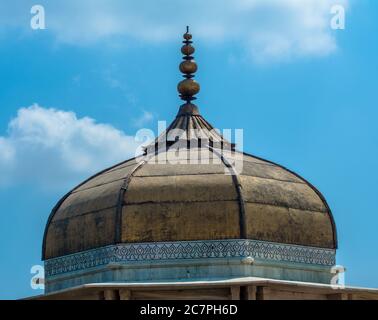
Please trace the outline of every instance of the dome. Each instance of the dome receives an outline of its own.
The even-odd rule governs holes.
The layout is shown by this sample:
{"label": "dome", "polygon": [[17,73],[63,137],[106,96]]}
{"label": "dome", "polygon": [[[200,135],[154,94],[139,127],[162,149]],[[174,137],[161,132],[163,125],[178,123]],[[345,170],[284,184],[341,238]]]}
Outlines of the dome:
{"label": "dome", "polygon": [[[210,137],[212,142],[216,141],[228,144],[222,137],[214,133],[211,126],[199,113],[195,106],[184,105],[166,133],[167,137],[177,129],[183,129],[186,137],[185,143],[168,144],[149,157],[134,158],[118,164],[95,175],[76,187],[60,200],[53,210],[46,227],[42,258],[49,259],[112,244],[175,241],[237,239],[249,239],[325,248],[336,248],[336,231],[331,212],[324,198],[316,188],[298,175],[279,165],[248,154],[230,150],[219,150],[209,144],[205,146],[203,137]],[[190,139],[201,140],[197,137],[189,137],[190,128],[194,128],[202,134],[202,146],[188,147]],[[240,174],[232,174],[232,161],[239,161],[241,169]],[[154,147],[163,138],[159,137],[150,147]]]}
{"label": "dome", "polygon": [[181,99],[185,101],[171,125],[150,144],[145,147],[142,155],[115,165],[91,177],[67,193],[52,210],[45,229],[42,252],[42,257],[45,262],[46,292],[51,292],[89,283],[174,281],[228,279],[239,277],[254,277],[287,280],[327,283],[331,281],[337,245],[336,230],[331,212],[323,196],[315,187],[295,173],[277,164],[237,150],[236,145],[226,139],[202,117],[196,105],[192,103],[200,87],[193,79],[195,70],[192,54],[191,35],[187,32],[184,36],[184,59],[191,68],[181,68],[185,79],[178,88]]}

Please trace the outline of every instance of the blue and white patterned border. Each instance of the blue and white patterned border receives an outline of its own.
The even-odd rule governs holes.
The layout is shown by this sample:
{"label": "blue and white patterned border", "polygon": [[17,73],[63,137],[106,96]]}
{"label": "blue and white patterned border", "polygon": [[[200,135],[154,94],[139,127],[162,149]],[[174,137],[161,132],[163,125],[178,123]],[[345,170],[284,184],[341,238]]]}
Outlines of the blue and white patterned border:
{"label": "blue and white patterned border", "polygon": [[154,261],[192,259],[215,258],[224,258],[245,257],[250,256],[254,258],[267,260],[331,266],[335,265],[335,250],[331,249],[303,246],[252,240],[245,240],[233,239],[231,240],[187,241],[121,244],[108,246],[51,259],[45,260],[45,271],[46,277],[56,276],[61,274],[83,270],[90,268],[106,265],[110,263],[123,263],[139,261]]}

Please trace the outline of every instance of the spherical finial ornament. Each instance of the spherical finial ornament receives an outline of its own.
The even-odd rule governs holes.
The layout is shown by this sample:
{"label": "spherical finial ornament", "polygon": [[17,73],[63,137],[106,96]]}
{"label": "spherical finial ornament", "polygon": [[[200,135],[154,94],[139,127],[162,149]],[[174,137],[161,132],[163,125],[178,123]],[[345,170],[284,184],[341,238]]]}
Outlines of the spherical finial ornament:
{"label": "spherical finial ornament", "polygon": [[177,87],[179,93],[182,100],[185,100],[188,104],[191,101],[197,99],[194,97],[200,90],[200,85],[196,81],[192,79],[194,77],[194,73],[197,71],[198,67],[192,55],[195,51],[195,49],[192,45],[192,36],[189,32],[189,27],[187,27],[187,31],[183,36],[184,40],[183,42],[184,44],[181,49],[181,51],[184,55],[183,60],[179,67],[180,71],[184,74],[183,77],[187,79],[180,82]]}
{"label": "spherical finial ornament", "polygon": [[188,60],[181,62],[181,63],[179,67],[180,71],[184,74],[191,74],[196,72],[198,67],[194,60]]}
{"label": "spherical finial ornament", "polygon": [[200,86],[195,80],[191,79],[185,79],[178,84],[178,90],[182,99],[188,101],[193,100],[193,96],[199,92],[200,90]]}
{"label": "spherical finial ornament", "polygon": [[186,45],[183,45],[181,49],[181,51],[183,54],[188,56],[193,54],[195,52],[195,48],[191,45],[190,44]]}
{"label": "spherical finial ornament", "polygon": [[184,39],[187,40],[191,40],[192,39],[192,35],[189,33],[185,33],[183,36]]}

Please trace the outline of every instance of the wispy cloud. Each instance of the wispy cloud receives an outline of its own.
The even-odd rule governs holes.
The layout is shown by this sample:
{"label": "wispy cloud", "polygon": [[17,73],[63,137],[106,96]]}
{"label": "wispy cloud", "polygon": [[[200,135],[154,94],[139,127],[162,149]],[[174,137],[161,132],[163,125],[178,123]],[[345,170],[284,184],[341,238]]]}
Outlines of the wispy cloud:
{"label": "wispy cloud", "polygon": [[149,112],[150,111],[143,110],[141,115],[137,118],[134,118],[132,121],[133,126],[139,128],[140,128],[148,124],[149,123],[151,123],[154,118],[154,117],[153,113]]}
{"label": "wispy cloud", "polygon": [[100,71],[102,77],[106,85],[111,89],[119,91],[124,97],[127,101],[128,105],[132,106],[132,107],[136,108],[138,103],[136,96],[132,92],[127,84],[128,80],[124,75],[120,74],[118,66],[114,64],[112,64]]}
{"label": "wispy cloud", "polygon": [[129,136],[109,125],[98,123],[93,119],[86,117],[78,119],[75,113],[49,108],[44,108],[36,104],[29,107],[19,109],[16,117],[9,123],[7,136],[0,136],[0,186],[29,183],[41,188],[56,188],[67,187],[85,177],[97,171],[133,156],[138,145],[135,141],[133,136]]}
{"label": "wispy cloud", "polygon": [[[330,54],[338,48],[335,36],[330,27],[330,8],[335,4],[347,6],[351,0],[205,0],[192,0],[188,11],[187,1],[181,0],[170,1],[166,0],[153,1],[149,0],[132,1],[124,0],[66,0],[46,3],[46,24],[48,32],[52,32],[58,41],[78,45],[88,45],[117,36],[149,42],[177,41],[178,35],[186,24],[190,24],[198,38],[208,41],[229,42],[241,45],[252,59],[257,62],[288,60],[293,57],[310,56],[322,56]],[[25,0],[14,2],[8,2],[6,9],[1,11],[3,26],[28,26],[25,22],[25,15],[30,9],[30,2]]]}

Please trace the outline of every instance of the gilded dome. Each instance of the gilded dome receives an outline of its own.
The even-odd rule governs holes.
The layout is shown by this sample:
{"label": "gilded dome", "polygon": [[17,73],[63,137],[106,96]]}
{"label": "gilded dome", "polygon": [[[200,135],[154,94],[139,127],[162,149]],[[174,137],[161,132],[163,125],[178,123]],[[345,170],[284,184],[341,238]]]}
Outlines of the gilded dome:
{"label": "gilded dome", "polygon": [[[235,145],[226,140],[201,116],[197,107],[192,103],[200,86],[192,79],[197,68],[193,58],[192,36],[187,28],[184,38],[182,71],[185,79],[178,86],[181,99],[185,101],[174,120],[164,133],[145,149],[145,154],[137,158],[131,159],[104,170],[80,184],[63,197],[52,210],[45,229],[42,255],[44,260],[60,257],[87,250],[101,248],[112,245],[174,242],[177,246],[184,241],[202,241],[244,239],[263,241],[270,243],[296,245],[311,247],[329,249],[336,249],[337,243],[335,226],[331,212],[324,198],[316,188],[295,173],[277,164],[236,150]],[[294,247],[290,260],[299,254]],[[322,259],[323,250],[318,250]],[[278,253],[281,258],[285,255]]]}
{"label": "gilded dome", "polygon": [[[159,137],[148,149],[155,149],[151,156],[131,159],[100,172],[77,186],[58,202],[51,214],[46,227],[43,246],[43,260],[113,244],[195,240],[248,239],[335,249],[337,245],[335,225],[329,208],[324,198],[316,188],[295,173],[281,166],[258,157],[236,151],[222,151],[213,146],[220,142],[222,146],[231,145],[212,129],[211,125],[198,113],[198,109],[192,104],[185,104],[167,131],[165,137],[176,129],[181,129],[185,134],[185,139],[176,139],[176,143],[168,143],[159,149],[155,148],[163,138]],[[209,138],[210,144],[190,134],[191,128]],[[242,165],[240,174],[232,174],[235,158]],[[200,147],[191,147],[190,141],[200,141]]]}

